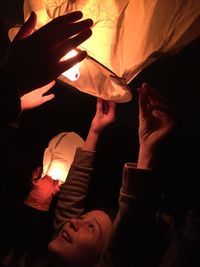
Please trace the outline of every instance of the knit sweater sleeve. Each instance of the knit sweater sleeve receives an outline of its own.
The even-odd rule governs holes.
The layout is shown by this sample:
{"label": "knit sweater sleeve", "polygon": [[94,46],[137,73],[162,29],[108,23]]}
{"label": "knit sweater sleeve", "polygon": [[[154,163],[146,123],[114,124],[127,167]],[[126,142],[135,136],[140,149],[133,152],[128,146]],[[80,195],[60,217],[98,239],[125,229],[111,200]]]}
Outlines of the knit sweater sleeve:
{"label": "knit sweater sleeve", "polygon": [[68,219],[77,217],[81,215],[84,209],[84,203],[88,192],[88,188],[90,183],[91,175],[93,171],[93,164],[94,160],[95,152],[86,151],[79,148],[77,150],[66,181],[62,187],[58,200],[56,207],[53,226],[54,226],[54,236],[58,234],[61,229]]}
{"label": "knit sweater sleeve", "polygon": [[119,209],[116,217],[114,221],[111,234],[101,258],[99,266],[102,267],[143,266],[137,264],[138,257],[144,253],[145,258],[145,246],[142,245],[146,242],[145,238],[148,238],[148,231],[150,231],[149,227],[156,208],[156,201],[159,195],[158,182],[154,172],[150,170],[137,169],[136,164],[132,163],[126,163],[124,167],[122,185],[119,198]]}

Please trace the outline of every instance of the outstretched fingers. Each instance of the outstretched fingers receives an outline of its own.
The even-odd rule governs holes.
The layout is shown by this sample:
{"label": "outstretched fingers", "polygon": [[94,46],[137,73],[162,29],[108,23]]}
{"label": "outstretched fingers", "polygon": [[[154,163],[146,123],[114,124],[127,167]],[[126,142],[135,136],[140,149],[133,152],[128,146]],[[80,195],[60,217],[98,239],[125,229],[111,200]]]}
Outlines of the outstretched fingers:
{"label": "outstretched fingers", "polygon": [[50,37],[55,35],[58,31],[62,31],[68,29],[69,25],[70,24],[81,19],[83,16],[82,12],[78,11],[76,11],[62,16],[60,16],[54,19],[50,22],[39,29],[38,34],[47,39],[45,40],[48,41]]}
{"label": "outstretched fingers", "polygon": [[145,117],[147,117],[149,114],[149,100],[147,96],[143,90],[141,89],[143,88],[138,88],[137,90],[139,94],[139,112],[140,116]]}
{"label": "outstretched fingers", "polygon": [[[141,101],[141,104],[143,108],[143,112],[145,112],[145,105],[146,107],[146,111],[149,113],[153,113],[155,111],[159,111],[164,114],[164,113],[169,115],[173,117],[175,115],[173,115],[169,105],[166,98],[161,95],[161,94],[146,83],[143,83],[141,88],[139,89],[140,95],[139,101]],[[144,103],[144,101],[148,102],[149,103]],[[144,95],[145,97],[146,95],[146,101],[145,99]]]}
{"label": "outstretched fingers", "polygon": [[59,62],[56,68],[56,73],[57,71],[56,75],[58,76],[65,71],[69,69],[79,62],[80,62],[87,56],[87,52],[85,51],[79,51],[78,54],[73,57],[66,60],[62,61]]}
{"label": "outstretched fingers", "polygon": [[32,11],[28,19],[22,26],[13,40],[13,42],[15,42],[23,39],[27,37],[31,34],[32,34],[33,31],[35,27],[37,21],[37,17],[35,13],[33,12]]}
{"label": "outstretched fingers", "polygon": [[47,93],[55,84],[55,81],[52,81],[46,85],[41,87],[40,90],[41,88],[42,94],[43,94]]}
{"label": "outstretched fingers", "polygon": [[69,38],[71,38],[76,35],[81,33],[82,32],[87,30],[93,25],[93,21],[91,19],[88,19],[74,23],[68,24],[67,28],[66,26],[59,29],[59,27],[57,30],[54,35],[54,37],[52,41],[57,40],[58,46],[64,42]]}
{"label": "outstretched fingers", "polygon": [[96,114],[102,114],[103,112],[103,100],[101,98],[97,98],[96,107]]}
{"label": "outstretched fingers", "polygon": [[156,90],[146,83],[143,83],[141,89],[148,95],[150,103],[153,105],[158,105],[163,104],[161,105],[165,106],[163,105],[168,106],[168,104],[166,98],[163,96]]}
{"label": "outstretched fingers", "polygon": [[54,58],[58,60],[64,56],[69,52],[74,49],[86,40],[92,35],[92,33],[91,29],[86,29],[86,30],[69,39],[67,39],[60,44],[60,45],[56,47],[56,51],[54,53]]}
{"label": "outstretched fingers", "polygon": [[42,104],[43,104],[53,99],[55,96],[54,94],[48,94],[50,95],[46,95],[42,97]]}
{"label": "outstretched fingers", "polygon": [[115,118],[116,112],[116,103],[111,101],[109,101],[108,103],[107,101],[106,109],[107,107],[106,114],[109,114],[110,117]]}

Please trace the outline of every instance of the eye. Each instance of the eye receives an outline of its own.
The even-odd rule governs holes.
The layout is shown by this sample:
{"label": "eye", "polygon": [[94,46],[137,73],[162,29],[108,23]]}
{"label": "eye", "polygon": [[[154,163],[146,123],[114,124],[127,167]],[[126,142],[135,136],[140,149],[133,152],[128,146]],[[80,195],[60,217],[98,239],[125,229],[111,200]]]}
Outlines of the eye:
{"label": "eye", "polygon": [[92,233],[94,233],[94,225],[93,224],[89,224],[88,227],[88,231]]}

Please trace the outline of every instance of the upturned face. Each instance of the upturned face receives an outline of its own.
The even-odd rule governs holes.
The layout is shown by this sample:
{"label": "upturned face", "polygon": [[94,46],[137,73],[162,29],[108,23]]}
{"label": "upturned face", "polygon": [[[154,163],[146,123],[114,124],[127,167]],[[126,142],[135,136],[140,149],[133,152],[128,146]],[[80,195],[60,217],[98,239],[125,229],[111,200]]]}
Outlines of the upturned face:
{"label": "upturned face", "polygon": [[48,247],[51,252],[63,261],[69,264],[73,264],[74,266],[80,264],[90,264],[95,263],[98,259],[106,241],[111,231],[112,224],[111,220],[105,212],[98,210],[93,211],[89,212],[78,218],[69,220],[64,226],[57,237],[53,241],[49,243]]}

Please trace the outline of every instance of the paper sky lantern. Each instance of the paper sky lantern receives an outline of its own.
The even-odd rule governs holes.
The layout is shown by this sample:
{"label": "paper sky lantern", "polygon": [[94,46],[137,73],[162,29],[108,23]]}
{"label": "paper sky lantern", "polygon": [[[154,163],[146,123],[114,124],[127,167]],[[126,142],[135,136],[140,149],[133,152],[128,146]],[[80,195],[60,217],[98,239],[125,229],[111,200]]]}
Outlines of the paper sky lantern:
{"label": "paper sky lantern", "polygon": [[63,182],[65,182],[66,179],[77,148],[82,146],[84,142],[84,141],[79,135],[74,132],[63,132],[50,139],[52,140],[48,143],[48,147],[45,149],[43,159],[43,172],[42,177],[46,175],[48,175],[52,177],[52,179],[59,180]]}
{"label": "paper sky lantern", "polygon": [[62,74],[59,79],[84,92],[101,98],[118,102],[127,102],[131,100],[132,96],[131,92],[127,85],[140,72],[159,57],[176,53],[195,39],[200,36],[200,0],[194,0],[185,1],[181,0],[117,0],[55,0],[24,0],[24,18],[27,19],[33,9],[37,14],[38,20],[37,29],[54,18],[80,9],[84,14],[84,18],[92,18],[94,22],[93,31],[93,35],[78,48],[87,50],[89,56],[80,63],[80,76],[74,82]]}

